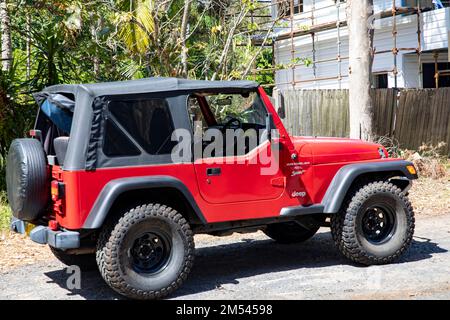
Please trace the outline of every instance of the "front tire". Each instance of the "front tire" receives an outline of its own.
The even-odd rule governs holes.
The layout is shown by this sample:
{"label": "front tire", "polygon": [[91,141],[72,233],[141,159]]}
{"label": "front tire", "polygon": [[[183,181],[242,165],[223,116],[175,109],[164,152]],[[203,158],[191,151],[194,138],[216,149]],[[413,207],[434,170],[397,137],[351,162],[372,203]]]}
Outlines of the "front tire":
{"label": "front tire", "polygon": [[158,204],[145,204],[137,207],[127,212],[115,223],[111,223],[102,230],[98,242],[96,257],[100,273],[109,286],[119,293],[127,297],[137,299],[155,299],[165,297],[180,287],[187,277],[192,267],[194,258],[194,246],[193,235],[188,223],[181,214],[169,207]]}
{"label": "front tire", "polygon": [[367,265],[387,264],[397,260],[408,248],[412,241],[415,224],[414,213],[410,202],[405,194],[396,186],[388,182],[373,182],[359,189],[338,214],[332,216],[331,221],[332,236],[336,245],[345,256],[355,262]]}

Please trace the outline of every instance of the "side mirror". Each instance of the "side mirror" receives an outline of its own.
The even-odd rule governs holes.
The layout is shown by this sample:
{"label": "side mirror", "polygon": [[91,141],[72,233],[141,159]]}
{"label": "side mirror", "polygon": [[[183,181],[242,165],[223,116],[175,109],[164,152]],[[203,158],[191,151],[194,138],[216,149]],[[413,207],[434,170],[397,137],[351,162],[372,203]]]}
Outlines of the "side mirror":
{"label": "side mirror", "polygon": [[266,126],[267,138],[270,143],[272,140],[272,129],[273,117],[271,113],[268,113],[266,117]]}

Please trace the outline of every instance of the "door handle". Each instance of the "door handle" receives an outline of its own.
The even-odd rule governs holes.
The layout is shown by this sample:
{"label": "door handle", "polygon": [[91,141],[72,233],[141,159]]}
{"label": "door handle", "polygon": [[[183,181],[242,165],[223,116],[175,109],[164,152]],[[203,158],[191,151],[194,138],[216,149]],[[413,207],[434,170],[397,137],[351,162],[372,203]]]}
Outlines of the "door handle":
{"label": "door handle", "polygon": [[208,168],[207,171],[207,175],[210,176],[217,176],[221,175],[221,168]]}

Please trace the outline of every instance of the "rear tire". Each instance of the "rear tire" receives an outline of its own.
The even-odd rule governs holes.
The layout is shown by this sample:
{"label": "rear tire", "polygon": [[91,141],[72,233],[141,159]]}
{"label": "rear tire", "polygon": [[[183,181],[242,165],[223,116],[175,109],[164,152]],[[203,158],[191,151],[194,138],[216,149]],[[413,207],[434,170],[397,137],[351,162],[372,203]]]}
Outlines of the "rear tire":
{"label": "rear tire", "polygon": [[79,267],[83,271],[88,271],[97,269],[97,266],[95,258],[95,254],[82,254],[78,255],[74,254],[69,254],[61,250],[48,246],[53,254],[59,261],[68,266],[72,266],[75,265]]}
{"label": "rear tire", "polygon": [[374,182],[360,188],[351,199],[349,199],[338,214],[332,216],[331,221],[332,236],[336,245],[345,256],[355,262],[367,265],[387,264],[397,260],[408,248],[412,241],[415,224],[414,213],[410,202],[405,194],[396,186],[388,182]]}
{"label": "rear tire", "polygon": [[314,225],[308,229],[302,226],[296,222],[286,222],[284,223],[280,223],[268,225],[266,229],[263,231],[267,236],[276,241],[283,244],[300,243],[306,241],[314,236],[320,228],[320,224]]}
{"label": "rear tire", "polygon": [[116,222],[112,222],[103,229],[98,240],[96,257],[99,270],[107,284],[117,292],[127,297],[135,299],[155,299],[165,297],[180,287],[187,277],[192,267],[194,258],[194,247],[193,234],[188,223],[181,214],[169,207],[159,204],[145,204],[132,209],[127,212]]}

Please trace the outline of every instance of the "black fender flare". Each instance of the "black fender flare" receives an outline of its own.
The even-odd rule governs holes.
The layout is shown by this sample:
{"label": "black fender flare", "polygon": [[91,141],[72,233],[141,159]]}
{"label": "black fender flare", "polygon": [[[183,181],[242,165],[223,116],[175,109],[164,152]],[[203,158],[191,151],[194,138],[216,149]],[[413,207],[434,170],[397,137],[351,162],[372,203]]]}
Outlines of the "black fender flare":
{"label": "black fender flare", "polygon": [[344,166],[337,171],[324,196],[322,203],[324,207],[324,213],[329,214],[336,214],[340,209],[346,195],[352,184],[358,176],[368,173],[395,172],[400,172],[409,180],[413,180],[418,178],[417,175],[413,175],[405,168],[409,165],[413,165],[411,162],[403,160],[396,161],[385,161],[375,162],[357,163]]}
{"label": "black fender flare", "polygon": [[183,195],[190,205],[199,219],[203,224],[207,223],[202,213],[190,191],[180,180],[170,176],[145,176],[141,177],[137,177],[123,178],[112,180],[106,184],[100,193],[83,225],[83,229],[96,229],[101,228],[116,198],[125,192],[133,190],[159,188],[172,188],[178,190]]}

